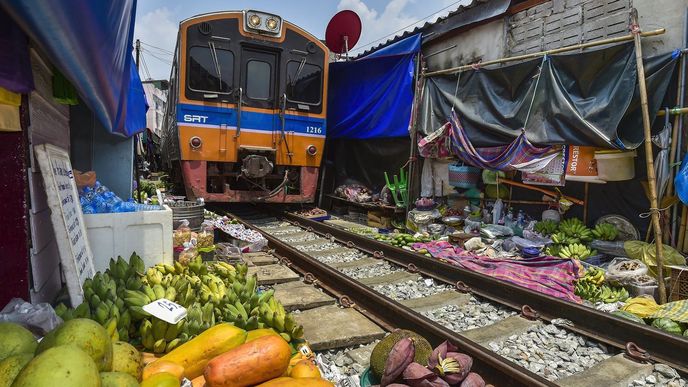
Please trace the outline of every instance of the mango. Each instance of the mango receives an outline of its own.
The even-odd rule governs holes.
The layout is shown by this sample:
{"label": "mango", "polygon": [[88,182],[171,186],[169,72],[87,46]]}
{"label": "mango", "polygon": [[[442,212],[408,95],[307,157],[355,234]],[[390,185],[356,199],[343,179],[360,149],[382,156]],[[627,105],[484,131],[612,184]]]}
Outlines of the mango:
{"label": "mango", "polygon": [[120,341],[113,342],[112,372],[123,372],[132,376],[137,380],[141,380],[143,365],[142,355],[138,350],[128,343]]}
{"label": "mango", "polygon": [[12,355],[23,353],[34,353],[38,344],[38,343],[33,334],[27,329],[18,324],[10,322],[0,322],[0,361]]}
{"label": "mango", "polygon": [[101,387],[139,387],[138,381],[131,375],[127,373],[123,372],[100,372],[101,383]]}
{"label": "mango", "polygon": [[7,387],[11,386],[14,380],[20,372],[33,358],[33,353],[23,353],[10,356],[1,361],[0,362],[0,387]]}
{"label": "mango", "polygon": [[161,372],[163,373],[158,373],[145,380],[141,383],[140,387],[179,387],[180,383],[179,379],[175,375],[165,372]]}
{"label": "mango", "polygon": [[92,387],[101,387],[101,381],[97,365],[89,354],[75,345],[65,345],[46,349],[29,362],[21,371],[11,387],[65,387],[69,386]]}
{"label": "mango", "polygon": [[77,346],[90,355],[95,362],[99,371],[111,371],[112,367],[113,345],[110,337],[104,327],[95,321],[89,319],[77,318],[66,322],[54,330],[47,334],[38,346],[36,353],[39,354],[50,348],[71,344]]}

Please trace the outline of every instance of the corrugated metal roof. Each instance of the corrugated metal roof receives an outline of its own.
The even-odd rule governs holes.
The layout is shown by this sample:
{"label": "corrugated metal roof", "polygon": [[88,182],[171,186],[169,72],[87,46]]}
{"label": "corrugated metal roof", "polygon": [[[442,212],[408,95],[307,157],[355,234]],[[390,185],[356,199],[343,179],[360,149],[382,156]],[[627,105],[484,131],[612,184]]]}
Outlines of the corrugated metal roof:
{"label": "corrugated metal roof", "polygon": [[[438,18],[433,22],[427,22],[421,26],[416,27],[412,30],[408,30],[401,33],[374,47],[367,49],[362,53],[353,58],[358,59],[407,37],[419,33],[424,33],[435,34],[429,30],[433,27],[438,26],[444,23],[454,23],[453,19],[457,19],[458,16],[465,15],[469,10],[476,11],[471,19],[457,20],[457,27],[446,26],[450,28],[445,28],[443,32],[487,19],[504,13],[508,7],[510,0],[472,0],[469,4],[460,6],[446,15]],[[424,42],[432,36],[428,35],[423,37]],[[477,8],[485,8],[483,13]]]}

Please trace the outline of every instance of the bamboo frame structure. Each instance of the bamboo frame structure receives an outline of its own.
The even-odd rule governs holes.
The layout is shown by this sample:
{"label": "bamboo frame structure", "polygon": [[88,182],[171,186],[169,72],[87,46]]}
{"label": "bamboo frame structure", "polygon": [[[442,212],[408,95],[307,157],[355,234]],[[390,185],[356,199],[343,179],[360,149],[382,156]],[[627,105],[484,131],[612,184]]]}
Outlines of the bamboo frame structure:
{"label": "bamboo frame structure", "polygon": [[[460,72],[473,69],[476,67],[483,67],[496,64],[500,64],[515,61],[538,58],[544,56],[581,49],[609,44],[624,42],[634,40],[635,34],[631,34],[623,36],[599,40],[590,42],[567,46],[555,49],[542,51],[535,53],[521,55],[465,65],[452,68],[428,72],[423,74],[424,77],[429,77]],[[648,37],[660,35],[665,33],[666,29],[662,28],[654,30],[640,33],[640,37]]]}
{"label": "bamboo frame structure", "polygon": [[655,237],[657,271],[659,278],[658,282],[660,303],[662,304],[666,303],[666,293],[665,284],[663,280],[664,275],[663,254],[663,244],[662,231],[656,185],[656,180],[653,155],[652,151],[651,126],[649,115],[648,99],[644,67],[642,57],[641,33],[638,23],[638,16],[636,8],[631,8],[631,29],[634,42],[640,95],[643,124],[647,174],[650,198],[650,210]]}

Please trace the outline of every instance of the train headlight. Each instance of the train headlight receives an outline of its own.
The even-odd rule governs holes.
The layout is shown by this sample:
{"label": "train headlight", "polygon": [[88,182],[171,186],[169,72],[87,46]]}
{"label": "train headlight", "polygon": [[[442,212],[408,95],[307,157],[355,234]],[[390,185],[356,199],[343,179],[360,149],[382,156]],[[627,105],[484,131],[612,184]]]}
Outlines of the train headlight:
{"label": "train headlight", "polygon": [[249,26],[253,28],[256,28],[260,26],[261,22],[262,21],[260,16],[256,14],[251,14],[249,17],[248,22]]}
{"label": "train headlight", "polygon": [[202,144],[202,141],[200,137],[196,136],[193,136],[189,141],[191,148],[195,150],[200,148]]}
{"label": "train headlight", "polygon": [[309,145],[306,150],[307,154],[311,156],[315,156],[317,154],[317,150],[316,146],[312,145]]}
{"label": "train headlight", "polygon": [[274,31],[276,30],[279,24],[277,20],[276,19],[271,17],[272,18],[267,19],[266,24],[266,26],[269,30]]}

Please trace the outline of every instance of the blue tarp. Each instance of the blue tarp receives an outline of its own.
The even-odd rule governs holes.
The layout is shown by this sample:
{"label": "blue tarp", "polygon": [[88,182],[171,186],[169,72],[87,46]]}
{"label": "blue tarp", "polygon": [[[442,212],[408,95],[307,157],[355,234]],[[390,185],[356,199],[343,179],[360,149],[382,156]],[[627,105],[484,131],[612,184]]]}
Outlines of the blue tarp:
{"label": "blue tarp", "polygon": [[421,34],[416,34],[355,61],[330,64],[327,125],[329,138],[364,139],[398,137],[408,136],[408,130],[413,100],[414,55],[419,52],[421,43]]}
{"label": "blue tarp", "polygon": [[79,0],[2,0],[0,4],[22,28],[26,34],[46,52],[53,63],[72,83],[82,99],[96,115],[105,128],[114,133],[128,137],[144,129],[146,108],[142,85],[135,68],[131,54],[136,6],[136,0],[103,1]]}

